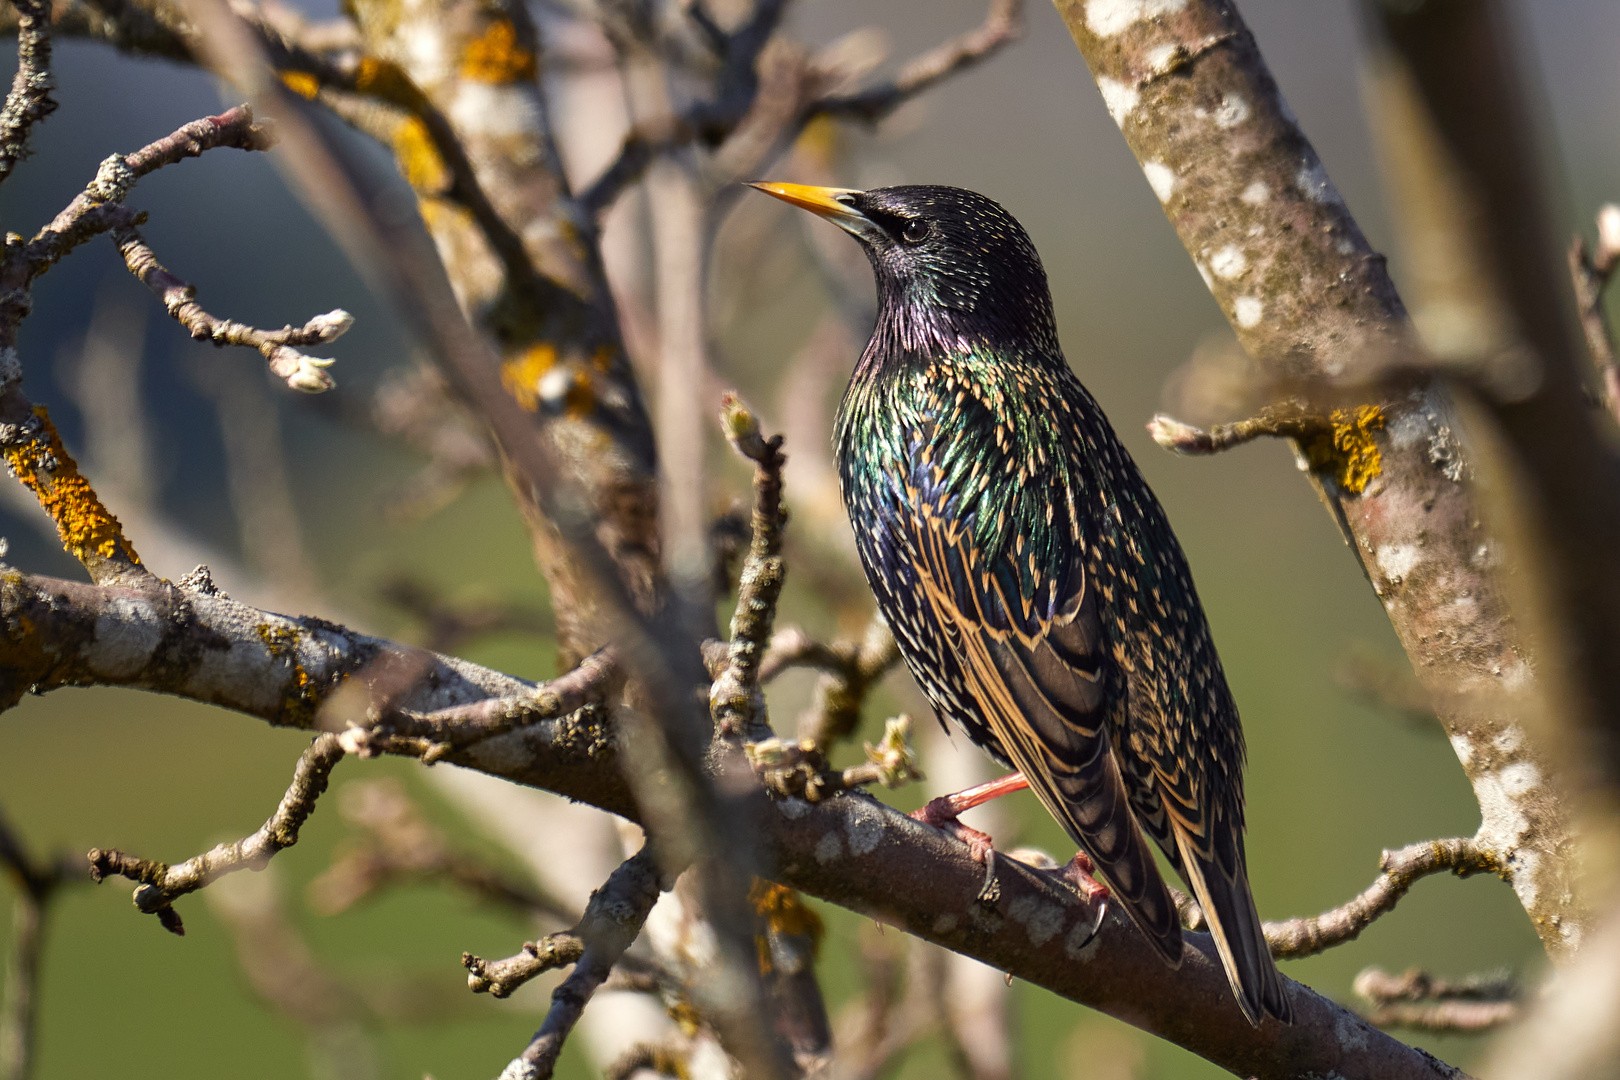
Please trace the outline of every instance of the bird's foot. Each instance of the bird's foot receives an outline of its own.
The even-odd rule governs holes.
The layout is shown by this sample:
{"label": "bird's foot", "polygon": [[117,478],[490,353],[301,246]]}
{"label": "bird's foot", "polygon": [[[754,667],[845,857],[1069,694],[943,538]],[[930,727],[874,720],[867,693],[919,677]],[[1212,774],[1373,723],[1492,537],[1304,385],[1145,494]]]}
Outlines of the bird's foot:
{"label": "bird's foot", "polygon": [[1078,890],[1087,901],[1093,903],[1107,900],[1110,895],[1108,886],[1094,878],[1095,866],[1092,860],[1082,851],[1077,851],[1071,860],[1060,872],[1061,876]]}
{"label": "bird's foot", "polygon": [[945,831],[969,847],[976,862],[987,863],[994,850],[992,837],[961,822],[957,815],[965,809],[953,801],[962,793],[934,798],[910,816],[914,819]]}

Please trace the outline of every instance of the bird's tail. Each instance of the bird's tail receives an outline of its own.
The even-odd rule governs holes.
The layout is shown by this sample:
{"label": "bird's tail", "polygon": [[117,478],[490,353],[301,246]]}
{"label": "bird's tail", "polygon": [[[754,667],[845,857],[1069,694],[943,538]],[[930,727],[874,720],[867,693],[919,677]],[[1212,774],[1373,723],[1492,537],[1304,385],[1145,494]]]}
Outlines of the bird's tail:
{"label": "bird's tail", "polygon": [[1173,826],[1180,855],[1181,868],[1202,908],[1236,1000],[1251,1025],[1258,1026],[1265,1016],[1273,1017],[1287,1025],[1294,1017],[1285,982],[1272,959],[1249,885],[1241,852],[1232,860],[1233,868],[1229,873],[1219,863],[1200,853],[1184,830]]}

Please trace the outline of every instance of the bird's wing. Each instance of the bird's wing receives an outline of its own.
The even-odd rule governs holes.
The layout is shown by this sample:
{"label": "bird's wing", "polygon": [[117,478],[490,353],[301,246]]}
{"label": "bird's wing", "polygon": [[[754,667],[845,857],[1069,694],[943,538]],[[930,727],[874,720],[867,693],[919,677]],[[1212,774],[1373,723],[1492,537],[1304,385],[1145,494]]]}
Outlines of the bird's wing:
{"label": "bird's wing", "polygon": [[1171,964],[1179,963],[1183,945],[1177,910],[1132,813],[1127,785],[1114,752],[1108,717],[1121,689],[1104,643],[1098,608],[1075,545],[1060,544],[1042,557],[1058,556],[1061,564],[1049,568],[1017,542],[986,558],[969,521],[957,516],[955,500],[936,496],[926,481],[912,484],[896,522],[928,613],[961,650],[955,660],[972,705],[1006,757],[1022,772],[1034,792],[1107,878],[1116,899]]}
{"label": "bird's wing", "polygon": [[1128,629],[1129,706],[1137,768],[1143,774],[1133,793],[1139,819],[1189,884],[1202,909],[1238,1002],[1251,1024],[1268,1014],[1289,1023],[1292,1009],[1281,977],[1272,961],[1247,877],[1241,772],[1244,751],[1236,710],[1205,624],[1188,616],[1201,609],[1185,562],[1156,500],[1141,500],[1131,515],[1121,517],[1120,562],[1136,566],[1115,585],[1134,594],[1130,608],[1153,618]]}

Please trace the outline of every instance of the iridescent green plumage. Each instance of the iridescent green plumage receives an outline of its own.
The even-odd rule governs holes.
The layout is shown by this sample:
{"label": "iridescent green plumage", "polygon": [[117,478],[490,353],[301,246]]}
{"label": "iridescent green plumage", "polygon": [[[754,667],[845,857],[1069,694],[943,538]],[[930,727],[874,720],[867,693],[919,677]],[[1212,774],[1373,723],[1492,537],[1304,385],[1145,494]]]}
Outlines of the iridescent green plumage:
{"label": "iridescent green plumage", "polygon": [[937,710],[998,759],[1014,767],[1107,878],[1113,894],[1169,962],[1179,964],[1183,940],[1177,912],[1142,834],[1150,835],[1193,889],[1205,911],[1239,1003],[1250,1022],[1291,1016],[1282,980],[1272,964],[1248,886],[1244,853],[1242,728],[1182,552],[1160,506],[1097,404],[1069,369],[1058,344],[1044,271],[1024,229],[995,202],[958,188],[912,187],[806,195],[779,187],[771,192],[830,217],[862,241],[878,277],[879,321],[840,406],[836,435],[842,487],[864,568],[911,671]]}

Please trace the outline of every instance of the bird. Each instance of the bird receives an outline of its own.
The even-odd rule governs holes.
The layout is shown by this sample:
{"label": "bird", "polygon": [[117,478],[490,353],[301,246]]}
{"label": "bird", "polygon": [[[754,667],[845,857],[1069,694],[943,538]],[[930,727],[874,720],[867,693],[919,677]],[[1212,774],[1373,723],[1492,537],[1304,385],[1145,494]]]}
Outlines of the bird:
{"label": "bird", "polygon": [[875,271],[877,322],[842,398],[833,430],[841,489],[866,577],[910,671],[936,711],[1015,775],[931,804],[936,825],[976,802],[1027,785],[1077,844],[1076,868],[1103,874],[1105,887],[1169,965],[1179,967],[1184,943],[1178,908],[1145,840],[1150,836],[1197,897],[1240,1010],[1251,1024],[1293,1019],[1287,988],[1271,957],[1247,878],[1243,786],[1245,748],[1240,719],[1184,554],[1163,509],[1097,402],[1071,369],[1059,344],[1049,286],[1038,253],[1021,223],[991,198],[953,186],[911,185],[859,190],[758,181],[751,186],[836,224],[858,240]]}

